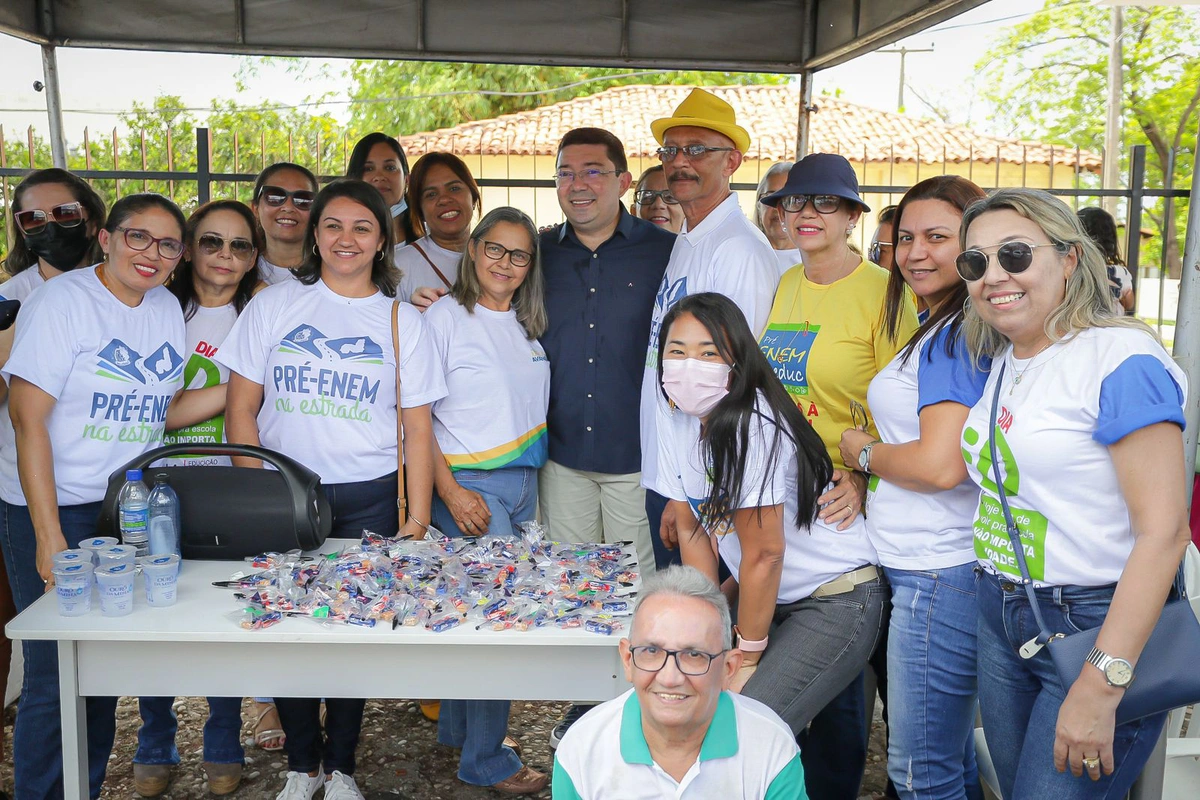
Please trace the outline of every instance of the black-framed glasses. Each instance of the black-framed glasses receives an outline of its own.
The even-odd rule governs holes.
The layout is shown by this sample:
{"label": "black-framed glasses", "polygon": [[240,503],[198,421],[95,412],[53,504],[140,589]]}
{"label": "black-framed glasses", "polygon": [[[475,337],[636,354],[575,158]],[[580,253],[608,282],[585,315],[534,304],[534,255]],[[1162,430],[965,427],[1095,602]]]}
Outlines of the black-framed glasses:
{"label": "black-framed glasses", "polygon": [[681,151],[689,159],[700,158],[711,152],[734,151],[734,147],[718,147],[699,144],[682,145],[667,145],[657,148],[656,153],[660,160],[665,163],[673,161]]}
{"label": "black-framed glasses", "polygon": [[876,241],[871,243],[868,250],[868,260],[876,264],[881,264],[882,253],[885,247],[890,249],[894,247],[894,242]]}
{"label": "black-framed glasses", "polygon": [[832,195],[812,195],[799,194],[785,196],[777,203],[782,210],[793,213],[799,213],[810,202],[819,214],[832,214],[841,207],[842,198]]}
{"label": "black-framed glasses", "polygon": [[637,203],[642,206],[652,206],[660,196],[667,205],[678,205],[679,201],[674,197],[668,189],[662,190],[640,190],[635,193],[635,198]]}
{"label": "black-framed glasses", "polygon": [[617,169],[609,170],[603,170],[592,168],[577,171],[565,170],[558,170],[554,175],[555,184],[562,185],[571,184],[577,180],[587,183],[594,183],[599,181],[603,176],[610,175],[620,175],[622,171]]}
{"label": "black-framed glasses", "polygon": [[258,196],[270,206],[275,207],[281,207],[290,199],[297,210],[305,211],[310,210],[315,200],[316,193],[310,190],[303,190],[289,191],[277,186],[269,185],[264,185],[261,189]]}
{"label": "black-framed glasses", "polygon": [[256,246],[250,241],[243,238],[235,238],[227,240],[217,234],[207,233],[197,238],[197,246],[201,252],[211,256],[220,253],[228,243],[231,256],[240,261],[248,261],[254,252]]}
{"label": "black-framed glasses", "polygon": [[503,259],[507,254],[511,264],[515,267],[522,268],[528,266],[532,261],[534,255],[524,250],[516,249],[509,249],[498,243],[485,240],[483,244],[484,253],[490,258],[496,261]]}
{"label": "black-framed glasses", "polygon": [[[1021,241],[1011,241],[1000,245],[995,252],[997,262],[1009,274],[1020,274],[1027,270],[1032,263],[1034,250],[1041,247],[1053,247],[1062,251],[1065,245],[1051,243],[1034,245]],[[956,269],[963,280],[969,282],[977,281],[983,278],[988,266],[990,257],[983,249],[973,248],[961,252],[956,259]]]}
{"label": "black-framed glasses", "polygon": [[657,672],[664,668],[668,657],[673,657],[680,673],[690,676],[701,676],[708,672],[713,660],[725,654],[729,650],[722,650],[716,653],[709,653],[695,649],[670,650],[653,645],[642,645],[630,647],[634,667],[647,672]]}
{"label": "black-framed glasses", "polygon": [[153,245],[157,245],[158,254],[164,259],[173,260],[180,258],[184,251],[184,245],[180,240],[169,237],[158,238],[153,236],[147,231],[142,229],[121,227],[119,226],[115,229],[123,232],[125,243],[130,249],[141,252],[148,250]]}
{"label": "black-framed glasses", "polygon": [[19,212],[15,215],[16,224],[25,235],[35,235],[43,231],[49,222],[54,222],[65,228],[76,227],[84,221],[84,211],[81,203],[76,201],[53,207],[49,212],[39,209],[32,209]]}

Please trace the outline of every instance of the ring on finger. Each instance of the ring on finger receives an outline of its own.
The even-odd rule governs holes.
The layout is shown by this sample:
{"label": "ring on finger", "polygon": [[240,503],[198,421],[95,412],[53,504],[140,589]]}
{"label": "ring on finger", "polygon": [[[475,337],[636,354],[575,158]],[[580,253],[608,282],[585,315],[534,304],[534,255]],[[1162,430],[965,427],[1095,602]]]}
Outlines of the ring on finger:
{"label": "ring on finger", "polygon": [[1100,766],[1100,758],[1097,756],[1089,758],[1087,757],[1083,758],[1081,762],[1083,767],[1089,770],[1098,770]]}

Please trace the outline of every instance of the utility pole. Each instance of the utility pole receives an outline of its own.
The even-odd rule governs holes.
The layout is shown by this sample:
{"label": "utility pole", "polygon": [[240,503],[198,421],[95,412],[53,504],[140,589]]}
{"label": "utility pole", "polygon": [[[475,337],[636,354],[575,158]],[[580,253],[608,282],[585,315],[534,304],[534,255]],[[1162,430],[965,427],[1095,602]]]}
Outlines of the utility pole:
{"label": "utility pole", "polygon": [[900,57],[899,80],[897,107],[898,112],[904,111],[905,103],[905,77],[906,55],[913,53],[929,53],[934,52],[934,47],[919,49],[902,47],[889,50],[878,50],[877,53],[890,54],[898,54]]}
{"label": "utility pole", "polygon": [[[1103,189],[1117,189],[1120,173],[1120,157],[1123,84],[1123,12],[1121,7],[1115,5],[1111,10],[1110,50],[1108,69],[1108,88],[1107,111],[1104,144],[1104,157],[1102,181]],[[1117,209],[1117,197],[1104,197],[1101,205],[1111,214],[1115,216]],[[1130,231],[1128,235],[1137,235]]]}

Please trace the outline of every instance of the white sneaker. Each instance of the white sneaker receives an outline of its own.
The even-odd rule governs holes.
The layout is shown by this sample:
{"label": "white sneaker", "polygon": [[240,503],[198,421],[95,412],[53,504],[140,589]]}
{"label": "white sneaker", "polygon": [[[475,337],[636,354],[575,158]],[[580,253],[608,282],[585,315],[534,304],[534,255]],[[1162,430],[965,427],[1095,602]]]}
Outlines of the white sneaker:
{"label": "white sneaker", "polygon": [[345,775],[339,771],[334,771],[324,785],[325,787],[324,800],[365,800],[353,777]]}
{"label": "white sneaker", "polygon": [[281,792],[276,796],[276,800],[312,800],[317,789],[322,786],[323,780],[321,775],[311,776],[301,772],[289,771],[287,775],[287,780]]}

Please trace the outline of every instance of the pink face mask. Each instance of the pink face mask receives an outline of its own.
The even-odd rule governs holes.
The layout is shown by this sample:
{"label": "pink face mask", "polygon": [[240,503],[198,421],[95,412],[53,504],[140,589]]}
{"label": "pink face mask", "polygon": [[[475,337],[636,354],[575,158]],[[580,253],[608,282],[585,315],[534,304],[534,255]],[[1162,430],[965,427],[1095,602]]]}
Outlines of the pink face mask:
{"label": "pink face mask", "polygon": [[683,359],[664,359],[662,385],[667,395],[681,411],[693,416],[705,418],[728,393],[728,379],[731,367],[724,363],[703,361],[691,358]]}

